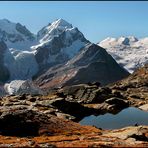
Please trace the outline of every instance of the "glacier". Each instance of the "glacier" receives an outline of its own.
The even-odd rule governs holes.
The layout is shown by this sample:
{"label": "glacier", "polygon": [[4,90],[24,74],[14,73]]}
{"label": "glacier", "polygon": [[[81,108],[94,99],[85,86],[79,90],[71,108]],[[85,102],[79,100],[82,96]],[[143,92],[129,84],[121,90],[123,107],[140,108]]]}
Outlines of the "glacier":
{"label": "glacier", "polygon": [[115,38],[109,37],[98,43],[98,45],[106,49],[108,53],[112,55],[112,56],[117,62],[131,73],[132,73],[138,68],[148,63],[148,38],[145,38],[139,39],[133,36],[130,36],[126,37],[122,36],[123,37]]}

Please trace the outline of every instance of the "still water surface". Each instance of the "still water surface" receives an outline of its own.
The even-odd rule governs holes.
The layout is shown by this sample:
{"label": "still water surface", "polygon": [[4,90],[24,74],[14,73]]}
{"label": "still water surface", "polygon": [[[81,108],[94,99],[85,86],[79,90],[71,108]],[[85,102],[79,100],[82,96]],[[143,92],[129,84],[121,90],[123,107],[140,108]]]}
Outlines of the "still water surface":
{"label": "still water surface", "polygon": [[93,125],[99,128],[108,129],[116,129],[128,126],[132,126],[136,124],[141,125],[148,125],[148,112],[140,110],[140,109],[132,107],[130,107],[123,110],[117,114],[114,115],[114,114],[107,113],[103,115],[95,116],[93,115],[83,118],[79,123],[83,125]]}

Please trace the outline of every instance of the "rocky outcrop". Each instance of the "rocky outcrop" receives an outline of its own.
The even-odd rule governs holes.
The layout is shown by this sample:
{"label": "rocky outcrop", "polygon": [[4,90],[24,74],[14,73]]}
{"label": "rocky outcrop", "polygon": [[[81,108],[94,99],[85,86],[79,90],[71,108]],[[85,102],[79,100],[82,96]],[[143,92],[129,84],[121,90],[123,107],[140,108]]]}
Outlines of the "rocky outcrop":
{"label": "rocky outcrop", "polygon": [[148,65],[143,66],[145,67],[140,68],[137,70],[131,75],[127,78],[110,86],[111,90],[116,92],[117,91],[121,93],[124,97],[131,101],[132,104],[136,106],[139,106],[147,103],[148,99]]}
{"label": "rocky outcrop", "polygon": [[139,106],[139,109],[146,111],[148,111],[148,104],[144,104],[144,105]]}
{"label": "rocky outcrop", "polygon": [[[24,137],[31,136],[36,137],[34,136],[49,135],[47,136],[55,135],[59,135],[64,132],[71,133],[76,132],[72,130],[76,127],[79,131],[81,126],[76,123],[74,123],[71,121],[66,121],[62,119],[56,117],[52,115],[46,114],[46,115],[42,113],[26,109],[22,109],[18,110],[14,110],[12,113],[12,109],[4,112],[4,110],[0,117],[0,133],[1,135],[10,136]],[[71,126],[73,126],[73,129],[70,129]]]}
{"label": "rocky outcrop", "polygon": [[1,106],[2,112],[3,112],[8,109],[8,110],[29,109],[46,114],[51,114],[59,117],[60,118],[75,120],[77,120],[77,121],[81,119],[85,116],[86,116],[91,114],[96,111],[92,108],[88,108],[77,102],[75,102],[69,101],[63,98],[58,98],[58,96],[56,95],[52,97],[37,95],[34,96],[26,95],[25,94],[20,96],[16,96],[4,97],[1,101]]}
{"label": "rocky outcrop", "polygon": [[146,134],[148,131],[147,126],[139,126],[135,127],[128,127],[117,130],[114,130],[108,133],[104,134],[104,136],[105,136],[109,137],[107,136],[115,137],[125,140],[130,141],[131,139],[134,143],[135,140],[139,141],[137,140],[142,141],[146,141],[147,143],[148,139],[148,138]]}
{"label": "rocky outcrop", "polygon": [[27,37],[27,39],[32,41],[35,40],[35,36],[24,26],[23,26],[19,23],[17,23],[16,26],[16,30],[22,34]]}
{"label": "rocky outcrop", "polygon": [[99,87],[95,85],[86,85],[82,84],[80,85],[68,86],[63,88],[59,90],[58,94],[63,95],[67,101],[75,102],[79,102],[79,103],[84,105],[85,107],[90,108],[91,114],[99,114],[97,115],[103,114],[107,112],[113,113],[117,113],[123,109],[130,106],[130,100],[127,100],[127,98],[119,92],[118,91],[116,92],[112,91],[109,87]]}
{"label": "rocky outcrop", "polygon": [[147,66],[146,64],[145,66],[141,68],[127,78],[126,78],[121,81],[109,85],[105,87],[101,87],[98,85],[93,84],[89,83],[90,84],[84,84],[69,86],[64,87],[58,90],[61,96],[65,97],[67,101],[78,102],[85,105],[85,107],[93,108],[97,110],[94,111],[99,114],[103,112],[107,112],[116,113],[125,108],[129,106],[132,106],[139,107],[144,110],[148,110],[146,104],[148,104],[148,94],[147,83],[148,79]]}

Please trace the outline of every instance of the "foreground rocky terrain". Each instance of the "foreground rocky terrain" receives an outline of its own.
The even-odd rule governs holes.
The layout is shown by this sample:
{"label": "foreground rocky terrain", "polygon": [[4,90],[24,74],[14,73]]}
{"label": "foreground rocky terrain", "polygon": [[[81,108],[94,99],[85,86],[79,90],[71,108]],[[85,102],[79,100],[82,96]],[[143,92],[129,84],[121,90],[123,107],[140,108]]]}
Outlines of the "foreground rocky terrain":
{"label": "foreground rocky terrain", "polygon": [[120,129],[111,130],[99,129],[95,127],[89,126],[83,126],[73,121],[80,121],[84,117],[93,114],[101,115],[107,112],[116,113],[125,108],[130,106],[134,106],[148,111],[148,64],[146,66],[138,70],[127,78],[114,84],[104,87],[100,87],[99,83],[94,83],[82,84],[71,86],[64,87],[60,89],[46,90],[48,95],[13,95],[9,96],[1,97],[0,102],[0,147],[21,147],[25,146],[54,147],[68,147],[77,146],[85,147],[92,146],[90,147],[101,146],[107,146],[111,147],[116,146],[133,146],[148,147],[148,126],[144,125],[138,125],[127,127]]}
{"label": "foreground rocky terrain", "polygon": [[[0,147],[18,147],[27,146],[32,147],[30,146],[49,147],[66,147],[79,146],[83,147],[94,146],[141,146],[145,147],[148,146],[148,126],[138,126],[128,127],[116,130],[108,130],[98,129],[94,127],[90,126],[83,126],[67,119],[73,119],[71,115],[62,112],[62,108],[58,109],[58,101],[63,99],[54,99],[49,95],[47,100],[47,98],[39,97],[39,98],[31,96],[27,96],[14,96],[3,98],[1,102],[0,113]],[[71,103],[67,101],[67,105],[66,107],[66,102],[63,101],[63,107],[65,106],[69,112],[71,114],[78,116],[80,108],[84,112],[88,109],[81,106],[75,103]],[[79,111],[75,111],[76,108]]]}

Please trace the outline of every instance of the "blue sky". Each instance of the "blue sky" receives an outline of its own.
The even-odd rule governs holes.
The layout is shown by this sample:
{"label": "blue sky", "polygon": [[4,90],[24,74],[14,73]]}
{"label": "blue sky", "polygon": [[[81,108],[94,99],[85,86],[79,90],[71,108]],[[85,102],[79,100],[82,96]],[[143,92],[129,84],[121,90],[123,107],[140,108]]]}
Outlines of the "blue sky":
{"label": "blue sky", "polygon": [[56,1],[54,2],[50,1],[46,2],[42,1],[38,2],[25,1],[15,2],[16,1],[11,2],[7,2],[1,1],[0,4],[0,19],[6,18],[11,21],[15,22],[19,22],[24,25],[30,30],[35,33],[44,26],[53,21],[59,18],[62,18],[74,25],[72,26],[78,27],[80,31],[84,34],[87,39],[95,43],[102,40],[108,36],[115,37],[133,35],[140,38],[148,36],[148,2],[138,2],[134,1],[130,2],[112,2],[102,1],[78,2],[80,1],[75,2],[69,1],[71,2],[60,2]]}

